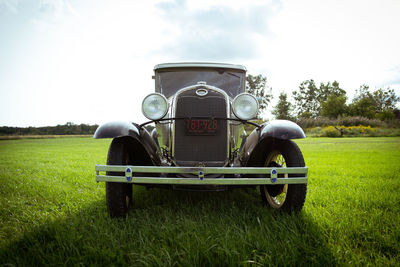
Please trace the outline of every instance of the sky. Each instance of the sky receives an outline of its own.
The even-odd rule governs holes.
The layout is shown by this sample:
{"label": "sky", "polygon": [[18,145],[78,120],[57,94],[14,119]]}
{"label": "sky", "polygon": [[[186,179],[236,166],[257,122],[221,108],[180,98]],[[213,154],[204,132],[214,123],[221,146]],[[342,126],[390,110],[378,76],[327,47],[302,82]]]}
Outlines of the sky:
{"label": "sky", "polygon": [[141,100],[148,94],[154,92],[153,68],[156,64],[168,62],[221,62],[245,65],[251,75],[261,74],[266,76],[275,98],[263,118],[271,119],[270,111],[276,102],[280,92],[287,92],[290,96],[303,80],[314,79],[317,83],[338,81],[341,87],[347,91],[350,101],[356,89],[365,83],[372,88],[391,87],[400,96],[400,0],[272,0],[268,1],[212,0],[193,1],[185,0],[130,1],[116,0],[0,0],[0,126],[53,126],[67,122],[93,124],[101,124],[108,121],[123,120],[140,123],[147,120],[141,113]]}

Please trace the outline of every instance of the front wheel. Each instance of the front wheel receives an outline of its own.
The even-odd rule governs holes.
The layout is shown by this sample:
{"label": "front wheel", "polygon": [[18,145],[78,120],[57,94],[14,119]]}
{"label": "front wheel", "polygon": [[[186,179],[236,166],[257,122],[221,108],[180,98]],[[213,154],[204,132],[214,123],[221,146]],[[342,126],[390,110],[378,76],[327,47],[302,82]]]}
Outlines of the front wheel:
{"label": "front wheel", "polygon": [[[304,204],[307,190],[307,184],[285,184],[283,185],[264,185],[260,186],[261,197],[264,203],[267,204],[273,208],[283,210],[288,212],[301,210]],[[265,155],[264,166],[271,167],[304,167],[305,165],[303,156],[297,144],[290,140],[281,140],[274,143],[271,150]],[[291,176],[286,174],[285,179]]]}
{"label": "front wheel", "polygon": [[[127,213],[130,204],[132,200],[132,184],[128,183],[112,182],[106,182],[106,201],[108,210],[110,217],[125,217]],[[114,139],[111,144],[108,153],[107,161],[107,165],[126,165],[130,164],[129,156],[126,145],[124,141],[120,139]],[[124,173],[120,173],[108,172],[107,175],[124,176]]]}

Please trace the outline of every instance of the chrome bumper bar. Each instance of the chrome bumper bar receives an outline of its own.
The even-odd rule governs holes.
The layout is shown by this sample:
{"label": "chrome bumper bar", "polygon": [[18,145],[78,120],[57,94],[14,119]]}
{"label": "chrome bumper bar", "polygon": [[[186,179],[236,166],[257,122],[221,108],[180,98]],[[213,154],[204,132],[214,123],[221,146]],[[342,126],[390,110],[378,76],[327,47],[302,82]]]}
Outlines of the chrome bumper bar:
{"label": "chrome bumper bar", "polygon": [[[105,165],[96,165],[96,182],[118,182],[140,184],[169,184],[174,185],[178,184],[195,185],[256,185],[279,184],[306,184],[308,179],[307,175],[308,171],[308,167],[289,167],[285,168],[257,167],[173,167],[157,166]],[[235,174],[239,176],[246,175],[246,178],[239,177],[231,178],[209,178],[205,176],[208,174]],[[197,177],[192,178],[168,177],[168,174],[192,174]],[[124,173],[124,176],[110,175],[101,175],[100,172],[115,172]],[[150,174],[154,177],[146,177],[145,174]],[[287,178],[290,173],[291,177]]]}

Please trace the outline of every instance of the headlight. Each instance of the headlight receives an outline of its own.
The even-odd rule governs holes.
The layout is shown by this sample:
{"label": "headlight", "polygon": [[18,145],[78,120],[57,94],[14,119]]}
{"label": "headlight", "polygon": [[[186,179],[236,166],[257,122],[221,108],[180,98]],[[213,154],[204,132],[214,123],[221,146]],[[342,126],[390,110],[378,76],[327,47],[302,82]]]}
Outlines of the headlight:
{"label": "headlight", "polygon": [[255,118],[257,114],[259,106],[257,99],[252,95],[247,93],[243,93],[236,96],[233,101],[232,104],[233,114],[234,112],[235,116],[242,120],[247,120]]}
{"label": "headlight", "polygon": [[142,103],[142,112],[146,118],[150,119],[151,120],[157,120],[163,118],[166,114],[168,110],[168,103],[166,98],[162,95],[158,93],[153,93],[145,97]]}

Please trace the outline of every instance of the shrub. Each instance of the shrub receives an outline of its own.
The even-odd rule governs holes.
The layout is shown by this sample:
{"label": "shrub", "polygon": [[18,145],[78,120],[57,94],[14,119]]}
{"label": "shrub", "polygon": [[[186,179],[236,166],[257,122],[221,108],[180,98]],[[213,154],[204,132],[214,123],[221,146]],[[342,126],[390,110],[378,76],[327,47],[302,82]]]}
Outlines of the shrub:
{"label": "shrub", "polygon": [[306,132],[307,136],[318,137],[338,137],[342,136],[346,137],[359,136],[373,137],[377,136],[381,137],[386,136],[400,136],[400,128],[376,128],[369,126],[347,126],[341,125],[343,126],[332,126],[308,128],[305,132]]}
{"label": "shrub", "polygon": [[337,124],[335,125],[351,126],[355,126],[359,125],[375,127],[386,127],[386,124],[380,120],[378,119],[369,119],[365,117],[355,116],[357,117],[344,117],[340,118],[340,116],[337,120]]}
{"label": "shrub", "polygon": [[358,116],[354,117],[340,117],[340,116],[336,119],[330,119],[325,117],[311,118],[301,118],[297,120],[297,123],[304,129],[317,127],[338,126],[355,126],[359,125],[375,127],[387,128],[391,127],[392,128],[396,128],[400,127],[400,122],[394,119],[390,120],[382,121],[378,119],[370,119],[363,117]]}
{"label": "shrub", "polygon": [[395,118],[395,114],[392,111],[386,110],[376,114],[376,117],[381,120],[384,121],[390,121],[394,119]]}
{"label": "shrub", "polygon": [[344,135],[349,136],[359,136],[366,135],[368,136],[372,134],[376,131],[376,129],[369,126],[351,126],[347,127],[345,126],[341,126],[341,130],[342,128],[344,132]]}
{"label": "shrub", "polygon": [[341,135],[341,134],[340,130],[337,129],[333,126],[329,126],[327,127],[323,127],[321,132],[321,136],[326,137],[340,137]]}
{"label": "shrub", "polygon": [[305,130],[305,131],[307,135],[308,136],[317,137],[321,136],[322,128],[320,127],[316,127],[312,128],[309,128]]}

